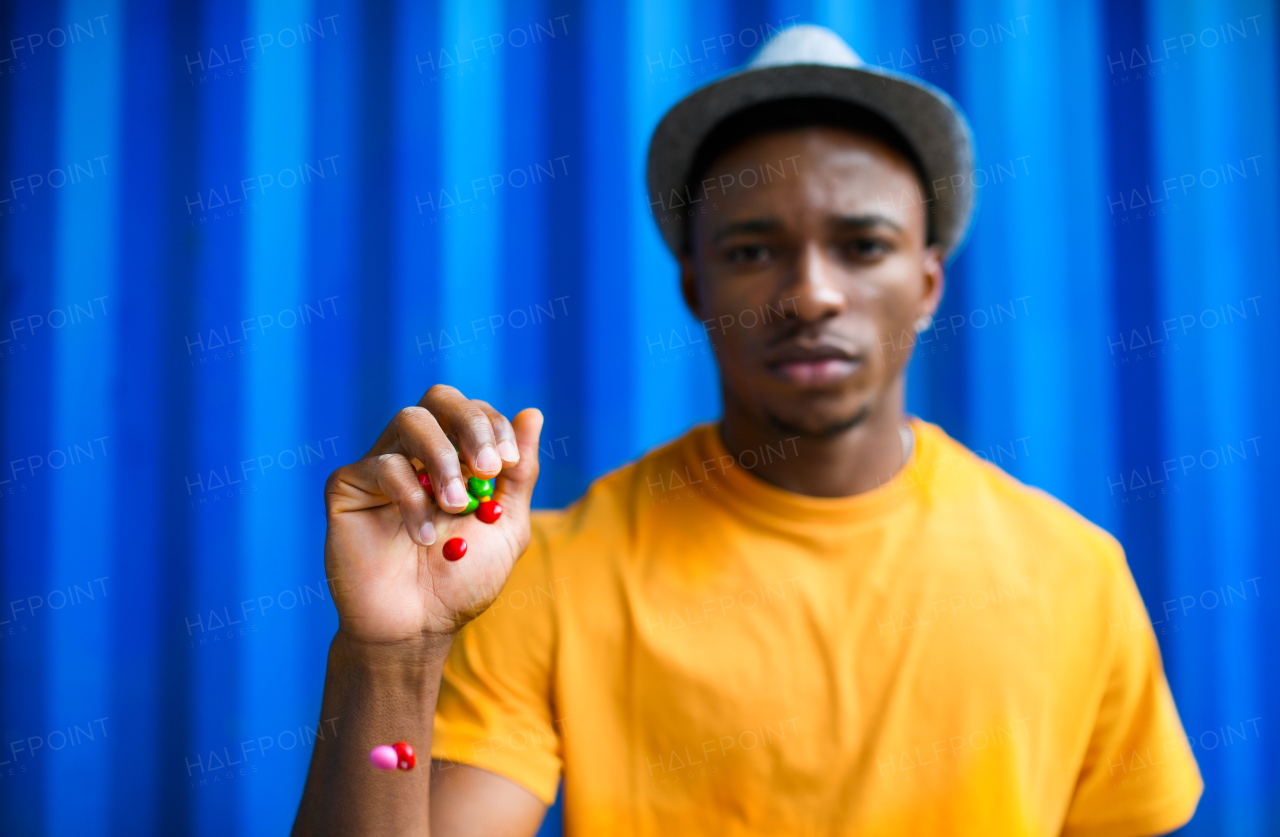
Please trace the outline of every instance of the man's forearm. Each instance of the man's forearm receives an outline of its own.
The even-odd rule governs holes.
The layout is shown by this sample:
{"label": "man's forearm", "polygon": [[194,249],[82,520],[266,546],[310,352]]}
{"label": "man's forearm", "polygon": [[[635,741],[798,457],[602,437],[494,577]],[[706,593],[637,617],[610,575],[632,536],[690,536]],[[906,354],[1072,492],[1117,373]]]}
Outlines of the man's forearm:
{"label": "man's forearm", "polygon": [[[316,740],[305,788],[293,831],[293,835],[385,835],[409,832],[428,834],[430,755],[433,720],[443,667],[453,636],[430,637],[409,645],[371,646],[349,641],[340,630],[330,647],[321,718],[336,719],[336,735]],[[415,770],[382,773],[370,765],[367,754],[375,746],[400,740],[413,744],[418,756]]]}

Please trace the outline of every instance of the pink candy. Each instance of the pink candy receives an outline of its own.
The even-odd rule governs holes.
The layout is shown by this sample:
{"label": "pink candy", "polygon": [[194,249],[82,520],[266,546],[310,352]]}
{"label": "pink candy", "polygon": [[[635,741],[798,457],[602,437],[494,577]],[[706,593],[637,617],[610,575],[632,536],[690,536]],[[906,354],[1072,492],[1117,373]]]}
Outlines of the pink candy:
{"label": "pink candy", "polygon": [[369,757],[370,762],[376,769],[387,771],[394,770],[398,767],[399,755],[393,746],[385,745],[379,745],[371,750]]}

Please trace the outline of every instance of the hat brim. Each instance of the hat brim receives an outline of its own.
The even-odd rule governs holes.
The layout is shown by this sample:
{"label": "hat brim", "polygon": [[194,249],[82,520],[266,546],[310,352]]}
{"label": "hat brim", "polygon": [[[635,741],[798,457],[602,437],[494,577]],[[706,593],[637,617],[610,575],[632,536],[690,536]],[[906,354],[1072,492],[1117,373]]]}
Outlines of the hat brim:
{"label": "hat brim", "polygon": [[[662,196],[684,194],[689,171],[699,147],[716,125],[734,113],[755,105],[794,98],[826,98],[847,102],[875,112],[893,124],[916,152],[927,182],[922,200],[930,200],[936,240],[948,258],[958,250],[966,235],[975,206],[975,191],[967,185],[975,165],[972,131],[960,108],[944,91],[911,77],[873,67],[854,68],[819,64],[791,64],[741,71],[711,83],[678,102],[662,119],[651,138],[648,160],[648,179],[653,213],[666,244],[677,257],[685,249],[686,213],[672,211]],[[955,175],[962,176],[955,188]]]}

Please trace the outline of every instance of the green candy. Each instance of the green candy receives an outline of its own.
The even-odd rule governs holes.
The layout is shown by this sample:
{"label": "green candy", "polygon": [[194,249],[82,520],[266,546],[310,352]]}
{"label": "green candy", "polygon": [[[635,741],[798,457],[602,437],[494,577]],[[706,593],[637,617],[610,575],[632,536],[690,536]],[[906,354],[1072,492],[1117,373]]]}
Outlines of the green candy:
{"label": "green candy", "polygon": [[469,514],[475,511],[479,505],[479,500],[468,491],[468,503],[465,509],[459,514]]}
{"label": "green candy", "polygon": [[493,494],[494,486],[492,480],[478,478],[473,476],[468,479],[467,486],[468,492],[475,497],[488,496]]}

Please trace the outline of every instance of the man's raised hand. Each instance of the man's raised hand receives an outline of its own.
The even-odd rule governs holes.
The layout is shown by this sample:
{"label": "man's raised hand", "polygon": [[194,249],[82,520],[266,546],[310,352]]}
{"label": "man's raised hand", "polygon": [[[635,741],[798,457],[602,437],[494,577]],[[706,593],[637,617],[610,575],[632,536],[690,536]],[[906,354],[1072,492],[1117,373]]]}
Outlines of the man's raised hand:
{"label": "man's raised hand", "polygon": [[[417,406],[399,412],[364,459],[336,470],[327,481],[325,494],[328,522],[325,559],[343,634],[353,641],[380,644],[419,640],[432,634],[451,634],[491,605],[530,541],[530,500],[538,474],[538,440],[544,418],[537,409],[522,410],[511,422],[483,401],[468,399],[452,386],[432,386]],[[494,524],[485,524],[472,515],[455,515],[468,504],[463,465],[477,478],[497,478],[494,497],[503,507],[503,516]],[[454,536],[464,539],[469,547],[465,558],[453,563],[442,557],[442,545]],[[419,467],[429,475],[436,502],[431,500],[417,478]]]}

